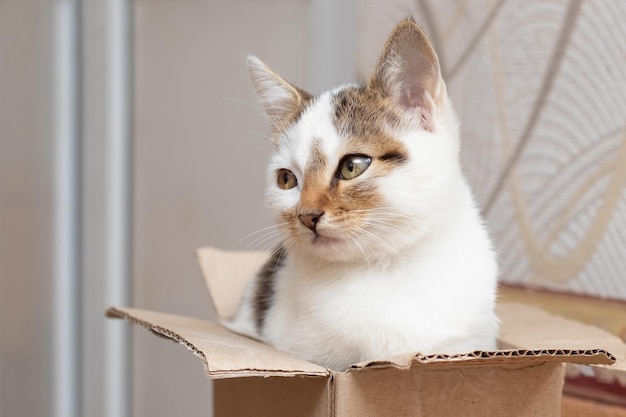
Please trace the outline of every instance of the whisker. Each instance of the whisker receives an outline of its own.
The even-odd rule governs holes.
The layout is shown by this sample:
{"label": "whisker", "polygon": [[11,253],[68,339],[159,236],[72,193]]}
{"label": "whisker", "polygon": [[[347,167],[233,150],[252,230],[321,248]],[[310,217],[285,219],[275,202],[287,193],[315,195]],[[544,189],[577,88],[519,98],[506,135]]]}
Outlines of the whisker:
{"label": "whisker", "polygon": [[288,222],[283,222],[285,223],[281,223],[273,225],[260,229],[245,236],[240,239],[231,245],[231,247],[233,247],[245,240],[253,236],[266,231],[279,228],[288,224]]}
{"label": "whisker", "polygon": [[357,237],[357,234],[353,232],[349,232],[348,235],[349,243],[352,244],[354,243],[359,249],[363,255],[363,256],[371,268],[371,263],[369,258],[359,241]]}
{"label": "whisker", "polygon": [[264,118],[269,119],[264,110],[256,104],[241,99],[229,97],[222,97],[223,100],[229,101],[234,103],[243,104],[254,109],[264,117]]}
{"label": "whisker", "polygon": [[276,231],[271,231],[265,234],[258,237],[249,244],[246,246],[245,250],[249,250],[253,247],[259,247],[264,243],[276,238],[280,236],[284,236],[286,232],[285,232],[281,230],[274,230]]}
{"label": "whisker", "polygon": [[378,243],[382,244],[383,245],[390,249],[390,250],[393,254],[397,255],[398,253],[397,249],[393,247],[389,244],[386,242],[382,241],[376,238],[378,237],[367,230],[363,229],[360,232],[370,237]]}

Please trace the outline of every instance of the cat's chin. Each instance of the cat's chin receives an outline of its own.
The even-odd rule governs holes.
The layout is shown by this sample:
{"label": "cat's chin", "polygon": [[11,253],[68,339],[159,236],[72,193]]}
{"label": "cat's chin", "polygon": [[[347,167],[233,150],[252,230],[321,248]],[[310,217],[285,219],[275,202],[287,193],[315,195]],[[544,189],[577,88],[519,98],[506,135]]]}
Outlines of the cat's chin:
{"label": "cat's chin", "polygon": [[339,246],[343,245],[347,243],[344,239],[328,236],[320,235],[316,235],[313,239],[312,244],[315,246],[329,247],[335,248]]}
{"label": "cat's chin", "polygon": [[319,235],[313,236],[306,246],[306,252],[323,262],[336,263],[346,263],[361,262],[364,255],[362,251],[355,252],[353,243],[348,240],[342,238],[325,235]]}
{"label": "cat's chin", "polygon": [[349,252],[349,242],[344,239],[327,235],[318,234],[309,238],[304,246],[311,255],[326,261],[346,261],[346,252]]}

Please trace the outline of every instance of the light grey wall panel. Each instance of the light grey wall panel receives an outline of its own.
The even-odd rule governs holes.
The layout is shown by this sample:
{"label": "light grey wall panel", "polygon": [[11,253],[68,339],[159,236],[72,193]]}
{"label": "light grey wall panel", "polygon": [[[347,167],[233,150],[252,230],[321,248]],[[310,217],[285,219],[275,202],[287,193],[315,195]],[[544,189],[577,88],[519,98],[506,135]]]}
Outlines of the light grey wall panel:
{"label": "light grey wall panel", "polygon": [[[202,244],[244,250],[254,239],[239,239],[272,223],[264,207],[265,167],[270,149],[264,138],[267,126],[256,105],[246,68],[246,55],[253,52],[290,80],[308,88],[308,2],[285,0],[258,1],[237,0],[233,1],[135,1],[135,94],[134,119],[135,155],[134,246],[135,306],[180,314],[208,317],[213,314],[194,257],[194,249]],[[180,346],[156,340],[146,332],[137,329],[134,333],[134,416],[176,415],[207,416],[211,407],[211,384],[203,375],[201,363]]]}
{"label": "light grey wall panel", "polygon": [[54,154],[53,143],[49,134],[48,110],[45,105],[49,96],[45,74],[50,69],[43,54],[44,48],[42,9],[37,3],[18,0],[0,1],[0,417],[51,415],[54,406],[53,395],[53,304],[52,300],[54,259],[53,238],[53,197],[54,165],[50,156]]}

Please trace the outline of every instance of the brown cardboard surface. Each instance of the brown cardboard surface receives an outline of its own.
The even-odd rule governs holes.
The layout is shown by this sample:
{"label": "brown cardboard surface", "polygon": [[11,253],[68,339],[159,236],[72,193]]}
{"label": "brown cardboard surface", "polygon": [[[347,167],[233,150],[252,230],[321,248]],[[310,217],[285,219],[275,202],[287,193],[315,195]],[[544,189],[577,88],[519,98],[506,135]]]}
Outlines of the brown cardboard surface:
{"label": "brown cardboard surface", "polygon": [[269,252],[245,252],[225,251],[210,247],[197,249],[197,256],[207,289],[215,307],[218,315],[222,319],[229,319],[234,315],[247,282],[269,257]]}
{"label": "brown cardboard surface", "polygon": [[305,378],[299,377],[285,378],[273,377],[267,378],[254,377],[218,380],[214,384],[214,416],[241,417],[248,416],[265,417],[329,417],[333,415],[333,380],[329,378]]}
{"label": "brown cardboard surface", "polygon": [[295,375],[318,376],[328,376],[329,372],[324,368],[298,358],[292,355],[275,349],[267,345],[249,338],[232,333],[219,324],[208,321],[192,318],[128,308],[110,308],[107,312],[107,317],[124,318],[133,323],[138,324],[159,335],[164,336],[180,343],[203,360],[207,375],[212,378],[222,378],[246,376],[291,376]]}
{"label": "brown cardboard surface", "polygon": [[378,417],[413,416],[417,417],[446,416],[482,417],[486,416],[529,417],[557,417],[561,414],[559,400],[563,382],[563,366],[557,363],[544,364],[516,369],[494,366],[423,369],[417,368],[406,371],[391,368],[336,375],[335,417]]}
{"label": "brown cardboard surface", "polygon": [[582,295],[549,290],[542,288],[532,288],[508,284],[501,284],[498,293],[498,300],[502,302],[516,302],[535,306],[547,312],[580,322],[596,326],[608,331],[626,341],[626,302],[621,302]]}
{"label": "brown cardboard surface", "polygon": [[[599,364],[591,368],[587,368],[587,372],[593,372],[598,379],[607,382],[618,381],[621,385],[626,386],[626,345],[616,336],[597,327],[569,320],[526,305],[513,303],[502,303],[497,306],[497,313],[501,320],[501,328],[499,340],[503,348],[548,349],[588,349],[599,348],[610,352],[617,360],[612,366],[608,367],[604,364]],[[567,372],[575,374],[581,370],[569,367]]]}

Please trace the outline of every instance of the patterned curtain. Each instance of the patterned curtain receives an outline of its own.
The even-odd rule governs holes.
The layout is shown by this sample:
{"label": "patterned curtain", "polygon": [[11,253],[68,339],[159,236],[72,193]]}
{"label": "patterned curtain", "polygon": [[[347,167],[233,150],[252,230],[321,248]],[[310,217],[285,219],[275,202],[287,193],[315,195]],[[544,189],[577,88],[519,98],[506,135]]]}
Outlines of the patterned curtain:
{"label": "patterned curtain", "polygon": [[396,22],[411,14],[429,34],[440,57],[443,74],[462,125],[462,150],[463,166],[487,221],[499,255],[502,282],[626,301],[626,23],[626,0],[557,1],[535,0],[393,0],[386,2],[363,0],[359,4],[357,22],[357,68],[363,77],[371,71],[387,34]]}

